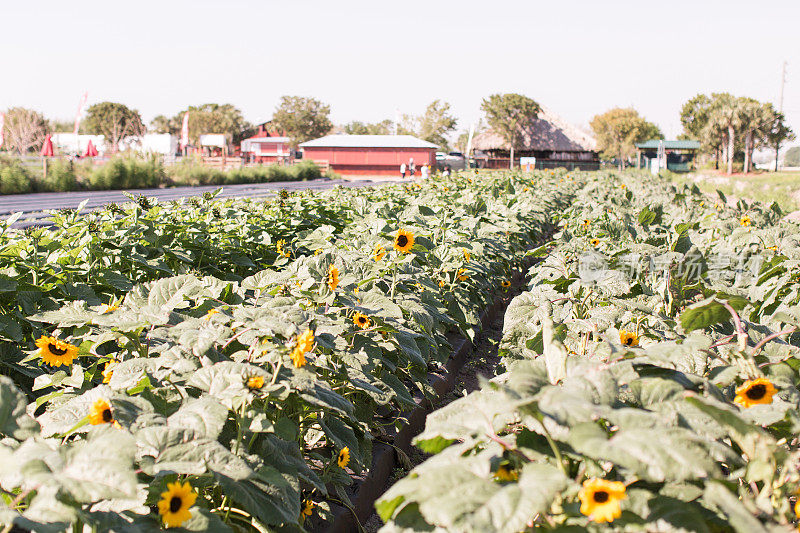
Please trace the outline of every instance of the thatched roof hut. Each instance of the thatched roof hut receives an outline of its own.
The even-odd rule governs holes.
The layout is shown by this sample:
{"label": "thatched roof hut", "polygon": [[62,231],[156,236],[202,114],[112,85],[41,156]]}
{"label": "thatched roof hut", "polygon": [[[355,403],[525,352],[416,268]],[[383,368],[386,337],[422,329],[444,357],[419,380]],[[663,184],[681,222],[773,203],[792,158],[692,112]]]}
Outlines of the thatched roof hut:
{"label": "thatched roof hut", "polygon": [[[515,150],[515,157],[537,157],[537,167],[561,166],[565,163],[582,163],[582,168],[589,166],[584,163],[599,163],[596,148],[596,141],[593,135],[573,125],[546,108],[542,108],[537,118],[524,128],[518,145]],[[509,163],[509,147],[501,135],[490,129],[476,135],[473,141],[473,149],[486,153],[488,161],[487,166],[491,168],[507,167]]]}

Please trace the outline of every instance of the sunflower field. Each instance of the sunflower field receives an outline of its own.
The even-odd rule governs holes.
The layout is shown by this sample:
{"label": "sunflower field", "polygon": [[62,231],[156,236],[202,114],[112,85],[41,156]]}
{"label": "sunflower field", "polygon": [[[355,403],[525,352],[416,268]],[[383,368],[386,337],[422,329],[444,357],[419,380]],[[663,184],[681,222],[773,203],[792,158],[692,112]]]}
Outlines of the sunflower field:
{"label": "sunflower field", "polygon": [[[552,173],[450,178],[412,185],[280,195],[274,199],[216,200],[214,195],[162,204],[143,198],[90,213],[67,210],[52,214],[53,227],[13,230],[14,217],[0,223],[0,481],[2,532],[111,531],[301,531],[330,520],[332,502],[347,506],[349,485],[370,465],[372,445],[405,422],[406,413],[434,394],[427,377],[450,357],[453,333],[474,339],[481,311],[508,286],[513,271],[554,231],[559,220],[585,192],[586,176]],[[532,464],[523,465],[513,451],[525,449],[519,432],[527,419],[496,431],[521,445],[508,450],[508,477],[533,467],[549,477],[536,484],[543,507],[571,487],[561,471],[583,461],[563,450],[561,470],[542,451],[525,451]],[[521,366],[519,376],[538,376],[535,323],[523,317],[533,307],[517,306],[518,325],[509,342],[523,342],[522,349],[508,350],[508,363]],[[449,421],[447,436],[435,436],[432,425],[424,440],[443,444],[458,438],[489,466],[491,450]],[[763,454],[782,449],[778,436],[756,426],[744,438]],[[790,368],[784,363],[770,367],[778,398],[788,398]],[[713,451],[726,459],[732,478],[741,475],[742,459],[720,444]],[[572,330],[562,325],[544,330],[549,351]],[[639,338],[671,333],[641,315]],[[385,517],[413,508],[395,497],[392,509],[382,506]],[[724,412],[724,390],[702,404]],[[629,360],[640,353],[615,349],[633,374],[638,367]],[[543,295],[576,289],[565,277]],[[452,447],[446,450],[458,469],[471,453],[457,458]],[[595,339],[583,348],[582,362],[590,364],[586,351],[601,345]],[[778,344],[769,343],[758,357],[771,357]],[[532,444],[543,431],[538,427],[525,433]],[[772,425],[791,431],[789,415]],[[719,375],[731,383],[738,373],[724,369]],[[552,308],[570,313],[566,298]],[[574,365],[563,363],[564,381]],[[725,297],[742,310],[740,299]],[[754,214],[753,230],[763,220]],[[499,391],[514,384],[491,385]],[[584,306],[602,305],[589,298]],[[459,525],[471,519],[462,512]]]}
{"label": "sunflower field", "polygon": [[529,269],[527,290],[515,297],[506,311],[501,345],[502,367],[477,390],[432,413],[414,443],[431,456],[388,490],[375,505],[385,524],[381,532],[454,531],[516,532],[521,531],[796,532],[799,517],[800,461],[800,391],[800,227],[781,219],[780,208],[707,197],[695,188],[677,188],[649,175],[575,175],[579,186],[569,207],[558,213],[558,229],[552,240],[531,252],[542,260]]}

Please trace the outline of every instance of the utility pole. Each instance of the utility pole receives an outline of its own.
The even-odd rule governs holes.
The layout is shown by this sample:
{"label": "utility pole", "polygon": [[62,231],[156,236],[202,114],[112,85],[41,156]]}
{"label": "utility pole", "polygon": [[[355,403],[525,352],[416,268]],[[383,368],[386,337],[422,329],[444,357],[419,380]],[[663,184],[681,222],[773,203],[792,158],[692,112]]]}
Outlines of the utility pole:
{"label": "utility pole", "polygon": [[[779,107],[779,113],[783,113],[784,94],[784,90],[786,78],[787,67],[787,63],[785,60],[782,65],[781,86],[780,92]],[[776,166],[775,171],[778,172],[779,156],[780,140],[777,140],[776,145],[776,157],[775,162]]]}

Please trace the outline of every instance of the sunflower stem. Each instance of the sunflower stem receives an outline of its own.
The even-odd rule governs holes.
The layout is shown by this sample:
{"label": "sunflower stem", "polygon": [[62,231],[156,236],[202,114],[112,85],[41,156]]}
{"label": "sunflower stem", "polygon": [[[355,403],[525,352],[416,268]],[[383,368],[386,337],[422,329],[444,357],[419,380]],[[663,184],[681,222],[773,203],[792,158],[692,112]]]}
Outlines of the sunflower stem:
{"label": "sunflower stem", "polygon": [[397,281],[397,276],[398,264],[395,260],[393,263],[392,281],[391,292],[390,296],[393,302],[394,300]]}

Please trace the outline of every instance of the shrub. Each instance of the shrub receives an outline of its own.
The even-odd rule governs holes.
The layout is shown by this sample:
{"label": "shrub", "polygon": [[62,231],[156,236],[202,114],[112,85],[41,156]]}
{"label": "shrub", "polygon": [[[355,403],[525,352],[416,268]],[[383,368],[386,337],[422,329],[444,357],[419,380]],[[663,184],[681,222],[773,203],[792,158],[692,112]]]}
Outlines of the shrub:
{"label": "shrub", "polygon": [[7,158],[0,158],[0,194],[17,194],[33,191],[33,181],[28,172],[19,160]]}
{"label": "shrub", "polygon": [[63,192],[77,190],[79,187],[74,163],[70,161],[58,160],[53,160],[48,162],[47,172],[46,176],[40,178],[36,183],[36,190],[46,192]]}
{"label": "shrub", "polygon": [[93,170],[89,177],[89,188],[96,190],[150,188],[157,187],[167,182],[167,176],[160,161],[155,158],[144,160],[132,157],[119,157],[112,160],[106,164]]}

